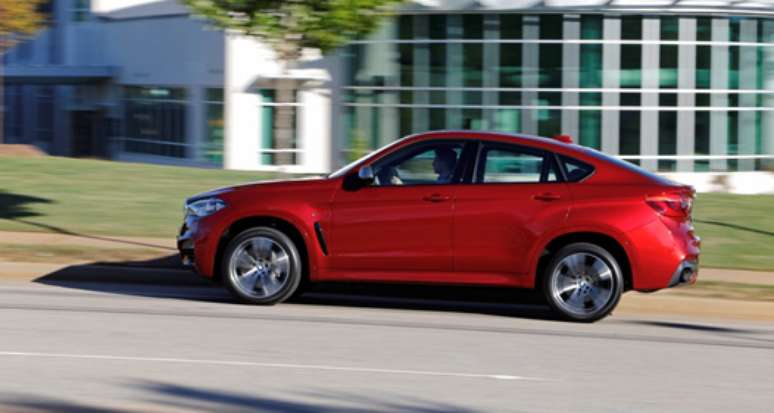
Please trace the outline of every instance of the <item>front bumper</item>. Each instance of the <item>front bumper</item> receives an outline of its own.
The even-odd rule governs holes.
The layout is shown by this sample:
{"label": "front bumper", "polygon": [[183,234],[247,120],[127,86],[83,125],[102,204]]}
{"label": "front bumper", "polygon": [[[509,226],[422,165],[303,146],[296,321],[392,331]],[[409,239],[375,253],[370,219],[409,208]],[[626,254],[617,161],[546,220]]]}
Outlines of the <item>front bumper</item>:
{"label": "front bumper", "polygon": [[183,266],[196,268],[195,243],[194,234],[190,226],[190,220],[187,216],[186,219],[180,230],[179,235],[177,238],[177,247]]}

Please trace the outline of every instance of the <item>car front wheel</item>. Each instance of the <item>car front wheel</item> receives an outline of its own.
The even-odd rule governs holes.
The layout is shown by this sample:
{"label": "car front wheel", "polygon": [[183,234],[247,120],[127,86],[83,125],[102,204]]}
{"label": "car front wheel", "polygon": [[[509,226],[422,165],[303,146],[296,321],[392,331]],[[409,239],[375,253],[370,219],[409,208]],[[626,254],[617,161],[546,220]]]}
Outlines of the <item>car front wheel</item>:
{"label": "car front wheel", "polygon": [[289,237],[280,231],[270,227],[259,227],[246,230],[231,240],[225,251],[222,268],[227,287],[233,295],[241,301],[252,304],[272,305],[284,301],[294,293],[300,283],[302,270],[300,256],[297,248]]}
{"label": "car front wheel", "polygon": [[546,269],[543,279],[544,283],[543,288],[547,301],[554,311],[564,318],[575,321],[584,321],[589,322],[598,320],[609,314],[617,305],[623,291],[623,280],[620,268],[615,258],[606,250],[594,244],[586,243],[573,243],[562,248],[552,259]]}

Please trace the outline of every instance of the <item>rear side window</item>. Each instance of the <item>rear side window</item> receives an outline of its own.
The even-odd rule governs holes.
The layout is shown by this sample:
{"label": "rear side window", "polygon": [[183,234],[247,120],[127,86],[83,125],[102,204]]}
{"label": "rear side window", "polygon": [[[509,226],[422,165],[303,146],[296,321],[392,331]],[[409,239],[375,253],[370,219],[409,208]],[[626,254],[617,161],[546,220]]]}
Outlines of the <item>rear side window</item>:
{"label": "rear side window", "polygon": [[545,152],[530,149],[514,145],[492,144],[485,143],[481,149],[477,172],[476,183],[526,183],[557,182],[557,177],[550,159]]}
{"label": "rear side window", "polygon": [[564,168],[567,182],[578,182],[591,175],[594,171],[593,166],[575,159],[560,155],[559,157]]}

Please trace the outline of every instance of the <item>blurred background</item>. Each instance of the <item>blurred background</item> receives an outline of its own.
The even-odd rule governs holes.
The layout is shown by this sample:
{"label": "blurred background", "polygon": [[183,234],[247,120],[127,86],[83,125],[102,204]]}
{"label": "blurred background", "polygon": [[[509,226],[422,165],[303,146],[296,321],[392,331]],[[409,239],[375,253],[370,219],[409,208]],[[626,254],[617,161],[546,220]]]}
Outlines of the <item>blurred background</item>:
{"label": "blurred background", "polygon": [[[48,18],[43,30],[3,53],[5,119],[3,133],[5,143],[33,144],[49,154],[233,169],[317,173],[329,171],[355,157],[411,133],[441,129],[477,129],[541,135],[568,134],[580,144],[618,155],[651,170],[670,172],[770,171],[774,147],[774,6],[771,2],[679,0],[675,1],[544,1],[417,1],[404,3],[369,36],[350,41],[325,56],[307,48],[288,69],[269,46],[244,36],[227,35],[204,19],[192,19],[188,7],[174,0],[63,0],[42,2],[39,8]],[[279,125],[292,131],[287,138],[277,136]],[[685,178],[707,185],[706,176]]]}

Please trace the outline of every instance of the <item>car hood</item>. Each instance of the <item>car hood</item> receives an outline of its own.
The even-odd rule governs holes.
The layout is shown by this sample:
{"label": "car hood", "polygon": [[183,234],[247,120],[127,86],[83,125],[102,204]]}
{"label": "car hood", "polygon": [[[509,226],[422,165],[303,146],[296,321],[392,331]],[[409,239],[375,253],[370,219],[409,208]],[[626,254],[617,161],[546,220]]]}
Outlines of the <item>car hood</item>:
{"label": "car hood", "polygon": [[189,197],[186,201],[186,203],[194,202],[199,200],[223,195],[235,192],[269,190],[289,190],[298,189],[299,186],[305,186],[317,184],[329,180],[322,176],[310,176],[301,178],[289,179],[282,179],[259,181],[218,188]]}

